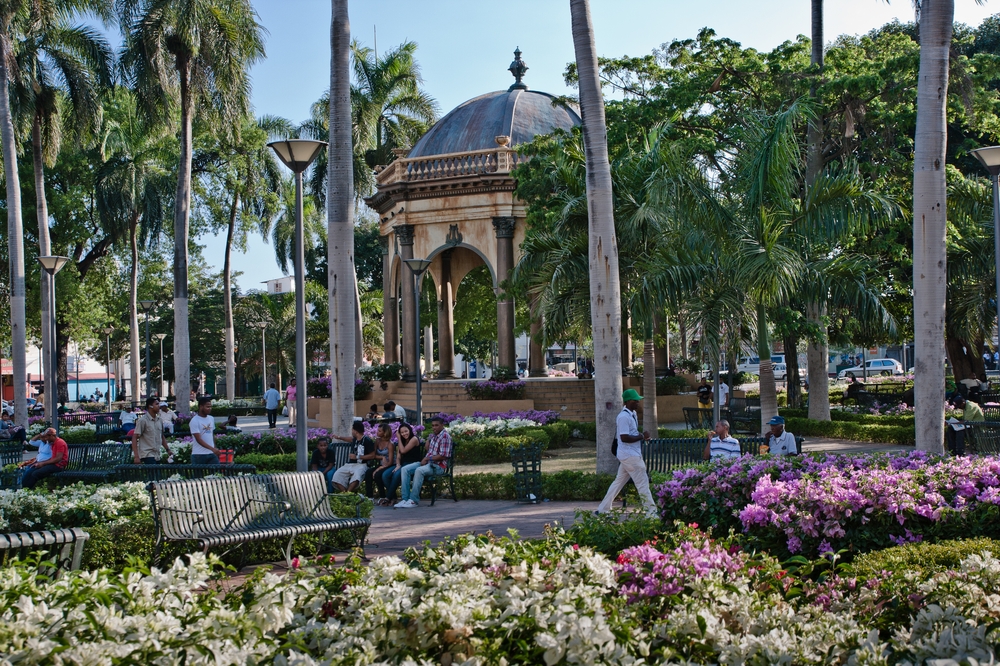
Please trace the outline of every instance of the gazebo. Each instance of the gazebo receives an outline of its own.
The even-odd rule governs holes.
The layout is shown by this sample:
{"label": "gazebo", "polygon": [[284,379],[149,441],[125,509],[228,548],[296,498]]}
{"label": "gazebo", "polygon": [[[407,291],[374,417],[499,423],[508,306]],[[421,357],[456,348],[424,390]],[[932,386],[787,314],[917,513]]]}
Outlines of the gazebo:
{"label": "gazebo", "polygon": [[[499,284],[508,278],[519,257],[524,234],[524,204],[514,196],[515,182],[510,173],[519,161],[516,146],[557,130],[570,130],[582,122],[576,110],[547,93],[529,90],[522,80],[528,68],[517,49],[509,69],[516,80],[506,91],[491,92],[466,101],[442,118],[408,151],[397,151],[397,159],[377,172],[377,191],[365,203],[379,214],[384,270],[385,355],[387,364],[401,361],[407,371],[404,379],[411,381],[418,366],[413,338],[415,328],[414,277],[404,260],[420,257],[431,261],[428,271],[435,285],[438,315],[439,379],[455,378],[453,310],[462,278],[482,264],[488,268],[499,297]],[[498,297],[498,365],[516,368],[513,300]],[[546,375],[542,346],[532,336],[528,367],[532,376]],[[539,331],[540,322],[531,322],[532,333]]]}

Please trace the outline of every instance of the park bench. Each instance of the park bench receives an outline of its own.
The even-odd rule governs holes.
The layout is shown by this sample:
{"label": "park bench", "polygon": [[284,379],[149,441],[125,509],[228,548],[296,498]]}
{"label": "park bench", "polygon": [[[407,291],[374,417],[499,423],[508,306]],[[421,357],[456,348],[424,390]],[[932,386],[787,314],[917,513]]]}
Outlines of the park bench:
{"label": "park bench", "polygon": [[61,484],[70,484],[80,481],[87,483],[108,483],[115,477],[115,469],[118,465],[127,464],[132,458],[131,444],[123,443],[119,444],[68,444],[69,453],[67,467],[51,476]]}
{"label": "park bench", "polygon": [[233,476],[256,473],[256,466],[247,464],[230,464],[208,465],[180,464],[147,465],[143,464],[123,464],[115,467],[115,477],[120,482],[146,482],[171,479],[174,475],[187,479],[203,478],[212,475]]}
{"label": "park bench", "polygon": [[429,487],[431,495],[431,506],[433,506],[437,497],[439,484],[442,485],[447,481],[450,491],[450,497],[456,502],[458,502],[454,487],[453,472],[455,449],[455,445],[453,443],[451,454],[446,462],[446,470],[444,474],[433,476],[425,476],[424,481],[424,487]]}
{"label": "park bench", "polygon": [[[682,407],[685,423],[687,429],[711,429],[714,427],[713,418],[713,409],[700,408]],[[727,410],[720,410],[721,414]]]}
{"label": "park bench", "polygon": [[154,481],[148,484],[156,529],[154,564],[158,563],[163,544],[167,541],[194,541],[206,552],[215,546],[230,546],[274,538],[289,538],[284,551],[287,565],[291,567],[291,550],[296,536],[303,534],[350,531],[356,546],[362,549],[371,521],[360,516],[360,501],[356,508],[356,518],[340,518],[331,509],[324,475],[320,472],[295,472],[288,473],[170,481]]}
{"label": "park bench", "polygon": [[[0,444],[0,470],[8,465],[21,463],[23,456],[23,445],[20,442],[16,443],[8,443]],[[0,471],[0,489],[7,489],[15,487],[18,473],[17,471],[6,472]]]}
{"label": "park bench", "polygon": [[1000,455],[1000,422],[994,421],[985,421],[983,422],[973,422],[965,423],[967,436],[966,441],[966,447],[968,451],[979,455]]}
{"label": "park bench", "polygon": [[60,569],[78,570],[80,566],[84,544],[89,538],[89,534],[81,529],[76,528],[29,532],[0,534],[0,563],[6,564],[12,556],[34,550],[47,550],[54,554],[54,546],[61,546],[57,562]]}

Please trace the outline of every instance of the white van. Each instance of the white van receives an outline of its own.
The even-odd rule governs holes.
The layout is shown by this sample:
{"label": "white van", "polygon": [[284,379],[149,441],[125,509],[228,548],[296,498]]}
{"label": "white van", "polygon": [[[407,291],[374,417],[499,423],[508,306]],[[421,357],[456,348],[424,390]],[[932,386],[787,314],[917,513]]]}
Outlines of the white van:
{"label": "white van", "polygon": [[[760,374],[760,364],[759,357],[755,356],[746,356],[739,358],[737,370],[741,372],[745,372],[756,375]],[[771,358],[772,364],[785,364],[785,354],[772,354]]]}

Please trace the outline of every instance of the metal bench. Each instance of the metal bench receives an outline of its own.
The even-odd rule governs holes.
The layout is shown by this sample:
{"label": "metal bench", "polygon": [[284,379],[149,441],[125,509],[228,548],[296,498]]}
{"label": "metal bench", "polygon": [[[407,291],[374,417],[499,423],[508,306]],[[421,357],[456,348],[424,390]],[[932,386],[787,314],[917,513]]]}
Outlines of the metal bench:
{"label": "metal bench", "polygon": [[176,475],[186,479],[202,478],[213,475],[234,476],[256,473],[256,466],[247,464],[230,464],[208,465],[180,464],[147,465],[143,464],[126,464],[116,466],[114,470],[115,478],[120,482],[144,482],[166,480]]}
{"label": "metal bench", "polygon": [[967,436],[966,441],[967,450],[978,455],[1000,455],[1000,422],[994,421],[985,421],[983,422],[971,422],[965,423]]}
{"label": "metal bench", "polygon": [[711,429],[714,427],[713,418],[713,409],[684,407],[682,409],[687,430],[688,429]]}
{"label": "metal bench", "polygon": [[454,489],[453,472],[455,449],[455,445],[453,444],[451,455],[446,462],[446,470],[444,474],[433,476],[424,476],[424,488],[429,486],[431,495],[431,506],[433,506],[437,498],[438,488],[439,484],[443,485],[447,481],[450,491],[450,497],[456,502],[458,502],[457,496]]}
{"label": "metal bench", "polygon": [[154,481],[148,484],[156,529],[154,564],[158,563],[163,544],[167,541],[194,541],[206,552],[215,546],[229,546],[274,538],[289,538],[285,551],[286,563],[291,567],[291,550],[295,537],[301,534],[350,531],[357,547],[362,549],[371,521],[360,514],[360,501],[356,508],[356,518],[340,518],[331,509],[324,476],[320,471],[169,481]]}
{"label": "metal bench", "polygon": [[68,444],[69,454],[68,463],[65,469],[52,475],[60,484],[70,484],[80,481],[87,483],[104,483],[109,482],[114,478],[116,466],[128,463],[132,457],[131,444]]}
{"label": "metal bench", "polygon": [[80,566],[84,544],[89,538],[89,534],[81,529],[77,528],[63,529],[16,533],[0,534],[0,559],[4,564],[13,555],[34,550],[47,550],[54,553],[54,546],[61,546],[57,562],[60,569],[78,570]]}
{"label": "metal bench", "polygon": [[13,488],[16,486],[18,471],[5,472],[1,470],[8,465],[17,464],[21,462],[23,458],[23,445],[20,443],[5,443],[0,445],[0,489],[7,488]]}
{"label": "metal bench", "polygon": [[541,460],[541,444],[533,443],[516,447],[510,449],[511,460],[515,485],[515,498],[518,503],[532,503],[536,504],[542,501]]}

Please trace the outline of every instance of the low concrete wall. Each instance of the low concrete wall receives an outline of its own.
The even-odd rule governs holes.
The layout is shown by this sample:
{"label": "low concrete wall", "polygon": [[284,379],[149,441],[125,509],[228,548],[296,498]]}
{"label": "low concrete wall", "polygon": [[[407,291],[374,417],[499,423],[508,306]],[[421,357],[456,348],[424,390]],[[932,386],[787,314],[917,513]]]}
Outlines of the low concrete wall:
{"label": "low concrete wall", "polygon": [[669,395],[657,396],[657,419],[658,423],[677,423],[684,422],[683,407],[697,407],[697,394],[680,394],[678,395]]}

